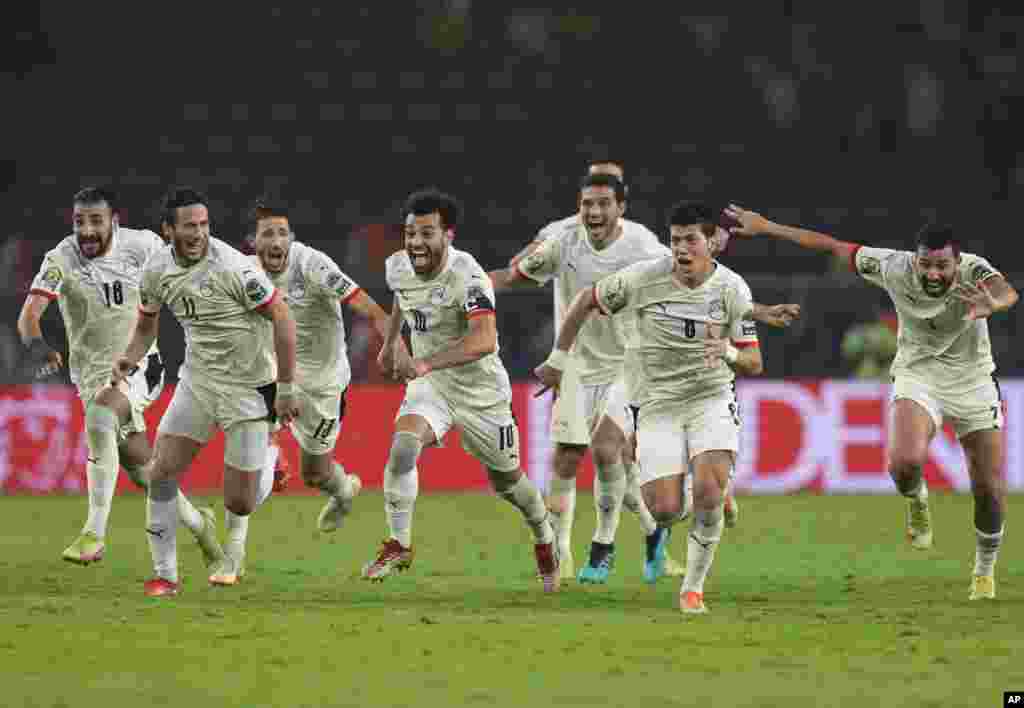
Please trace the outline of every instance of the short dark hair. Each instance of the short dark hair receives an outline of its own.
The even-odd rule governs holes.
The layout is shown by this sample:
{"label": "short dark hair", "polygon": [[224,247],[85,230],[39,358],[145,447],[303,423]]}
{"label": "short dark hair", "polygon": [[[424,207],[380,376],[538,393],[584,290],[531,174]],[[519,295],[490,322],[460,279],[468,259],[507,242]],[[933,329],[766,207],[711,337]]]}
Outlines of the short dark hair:
{"label": "short dark hair", "polygon": [[73,198],[73,204],[92,205],[102,202],[106,202],[112,213],[117,213],[119,209],[118,199],[116,194],[112,188],[105,186],[86,186],[77,191]]}
{"label": "short dark hair", "polygon": [[161,209],[161,215],[162,223],[173,226],[177,223],[177,209],[197,204],[208,205],[208,200],[202,192],[190,187],[175,187],[165,195]]}
{"label": "short dark hair", "polygon": [[585,189],[591,187],[609,187],[614,191],[617,202],[621,203],[625,201],[625,187],[624,182],[612,174],[587,174],[581,180],[579,186],[580,194]]}
{"label": "short dark hair", "polygon": [[588,160],[588,168],[591,168],[597,165],[602,165],[607,164],[614,165],[620,169],[625,175],[625,169],[624,164],[622,161],[614,159],[605,159],[602,157]]}
{"label": "short dark hair", "polygon": [[460,206],[454,197],[435,188],[428,188],[411,193],[403,205],[401,216],[403,224],[410,213],[416,216],[428,215],[437,212],[440,216],[441,224],[444,230],[457,228],[460,211]]}
{"label": "short dark hair", "polygon": [[670,209],[668,221],[670,226],[684,226],[699,225],[705,236],[709,238],[715,234],[719,221],[719,210],[704,202],[692,201],[680,201]]}
{"label": "short dark hair", "polygon": [[928,223],[919,230],[916,236],[916,248],[924,247],[928,250],[940,250],[948,245],[952,247],[954,256],[958,256],[960,252],[960,243],[954,232],[953,228],[950,224]]}
{"label": "short dark hair", "polygon": [[257,226],[259,221],[263,219],[277,217],[286,219],[290,222],[290,210],[286,203],[281,199],[268,197],[261,197],[255,204],[251,211],[251,221],[254,228]]}

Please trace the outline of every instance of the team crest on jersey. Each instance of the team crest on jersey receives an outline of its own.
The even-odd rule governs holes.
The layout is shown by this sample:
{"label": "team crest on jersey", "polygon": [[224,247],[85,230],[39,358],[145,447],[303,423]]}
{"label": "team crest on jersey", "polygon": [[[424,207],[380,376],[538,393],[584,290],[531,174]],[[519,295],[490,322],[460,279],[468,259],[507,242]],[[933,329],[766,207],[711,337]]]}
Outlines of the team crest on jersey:
{"label": "team crest on jersey", "polygon": [[881,269],[880,261],[876,258],[868,256],[860,258],[860,272],[864,275],[871,275],[879,273]]}
{"label": "team crest on jersey", "polygon": [[604,288],[603,298],[610,312],[616,312],[624,306],[626,302],[626,296],[624,284],[621,278],[613,276]]}
{"label": "team crest on jersey", "polygon": [[306,292],[305,283],[302,278],[293,279],[289,285],[288,295],[290,299],[300,299],[304,297]]}
{"label": "team crest on jersey", "polygon": [[46,269],[43,275],[42,282],[43,286],[49,290],[56,291],[62,279],[62,274],[60,270],[57,266],[53,265]]}
{"label": "team crest on jersey", "polygon": [[444,302],[446,295],[446,286],[441,285],[432,289],[429,295],[429,300],[432,305],[439,306]]}
{"label": "team crest on jersey", "polygon": [[979,282],[992,275],[995,272],[990,268],[983,264],[978,264],[972,269],[971,278],[974,282]]}
{"label": "team crest on jersey", "polygon": [[212,297],[214,293],[212,283],[208,280],[204,280],[200,285],[199,292],[202,297],[208,298]]}
{"label": "team crest on jersey", "polygon": [[250,301],[257,303],[262,301],[266,296],[268,292],[266,288],[259,279],[254,278],[247,281],[245,288],[245,292]]}
{"label": "team crest on jersey", "polygon": [[342,297],[352,288],[352,282],[346,278],[339,272],[333,272],[327,277],[326,282],[327,288],[333,291],[337,296]]}
{"label": "team crest on jersey", "polygon": [[709,318],[713,321],[720,321],[725,319],[726,313],[724,302],[720,299],[714,299],[709,305]]}

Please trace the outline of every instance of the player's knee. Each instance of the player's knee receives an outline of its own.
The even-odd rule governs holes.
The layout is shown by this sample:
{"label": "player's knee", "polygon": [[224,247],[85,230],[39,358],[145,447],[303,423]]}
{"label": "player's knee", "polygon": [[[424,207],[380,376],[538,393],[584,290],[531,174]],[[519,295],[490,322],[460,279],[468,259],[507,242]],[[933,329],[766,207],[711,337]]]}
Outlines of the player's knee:
{"label": "player's knee", "polygon": [[417,434],[411,432],[399,431],[394,434],[387,464],[388,471],[393,475],[404,475],[412,472],[422,448],[422,442]]}
{"label": "player's knee", "polygon": [[247,497],[246,495],[238,493],[226,493],[224,500],[225,507],[234,514],[238,516],[247,516],[252,513],[256,505],[255,500]]}
{"label": "player's knee", "polygon": [[651,515],[659,525],[667,526],[676,522],[681,515],[683,511],[682,499],[674,496],[659,496],[650,500],[648,505]]}
{"label": "player's knee", "polygon": [[515,485],[522,475],[521,470],[517,468],[505,471],[488,468],[487,471],[490,482],[496,493],[500,495],[504,493]]}
{"label": "player's knee", "polygon": [[555,472],[558,476],[564,479],[575,479],[579,465],[586,451],[586,447],[573,445],[557,445],[554,453],[553,464]]}
{"label": "player's knee", "polygon": [[920,476],[926,459],[927,449],[919,450],[911,448],[900,448],[891,450],[888,467],[889,474],[898,485],[902,483],[914,483]]}
{"label": "player's knee", "polygon": [[621,461],[622,455],[622,446],[615,441],[596,442],[591,448],[594,462],[596,465],[609,466]]}

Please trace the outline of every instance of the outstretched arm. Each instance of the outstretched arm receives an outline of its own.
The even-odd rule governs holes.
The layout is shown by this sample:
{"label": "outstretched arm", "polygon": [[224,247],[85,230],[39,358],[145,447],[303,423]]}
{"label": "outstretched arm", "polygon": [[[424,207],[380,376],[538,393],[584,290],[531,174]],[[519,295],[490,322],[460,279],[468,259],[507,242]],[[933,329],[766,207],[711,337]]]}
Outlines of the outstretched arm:
{"label": "outstretched arm", "polygon": [[758,213],[744,209],[736,205],[730,205],[725,211],[726,215],[739,222],[741,226],[729,228],[731,234],[739,236],[752,236],[765,235],[789,241],[804,248],[829,253],[841,259],[848,259],[859,244],[839,240],[829,235],[806,229],[778,224],[767,219]]}
{"label": "outstretched arm", "polygon": [[495,291],[515,287],[521,288],[528,287],[538,287],[541,285],[530,278],[525,276],[518,270],[518,262],[512,264],[506,269],[500,269],[487,272],[492,282]]}
{"label": "outstretched arm", "polygon": [[785,328],[801,315],[801,306],[797,304],[781,304],[769,306],[757,303],[753,303],[752,309],[745,314],[744,319],[751,319],[774,327]]}
{"label": "outstretched arm", "polygon": [[582,289],[574,298],[559,330],[559,334],[554,348],[546,361],[533,371],[544,386],[536,395],[537,396],[552,388],[557,389],[560,384],[562,373],[570,351],[583,325],[592,312],[599,309],[594,287]]}

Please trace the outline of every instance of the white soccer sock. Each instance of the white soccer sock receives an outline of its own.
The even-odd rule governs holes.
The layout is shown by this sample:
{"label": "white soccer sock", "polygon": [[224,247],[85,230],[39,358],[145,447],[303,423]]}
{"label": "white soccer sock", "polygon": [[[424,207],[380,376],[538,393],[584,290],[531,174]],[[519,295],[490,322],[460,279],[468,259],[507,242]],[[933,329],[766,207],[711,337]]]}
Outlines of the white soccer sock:
{"label": "white soccer sock", "polygon": [[657,530],[657,523],[644,502],[641,489],[636,474],[639,465],[634,462],[626,471],[626,488],[623,500],[623,506],[632,512],[636,514],[642,530],[645,536],[649,536]]}
{"label": "white soccer sock", "polygon": [[85,424],[88,444],[87,473],[89,512],[83,531],[90,531],[102,540],[105,536],[112,501],[116,488],[119,456],[117,446],[117,435],[118,421],[115,412],[104,405],[92,404],[87,409]]}
{"label": "white soccer sock", "polygon": [[156,481],[150,484],[147,499],[147,520],[146,531],[156,576],[174,583],[178,583],[178,573],[176,547],[176,540],[178,513],[175,500],[178,492],[177,480],[172,479]]}
{"label": "white soccer sock", "polygon": [[716,549],[721,537],[724,523],[721,505],[712,511],[695,511],[693,527],[688,537],[688,546],[686,562],[686,572],[680,593],[691,592],[702,593],[705,580],[713,562]]}
{"label": "white soccer sock", "polygon": [[179,489],[176,499],[176,507],[179,517],[182,522],[193,534],[197,534],[202,531],[204,521],[202,516],[192,503],[188,499]]}
{"label": "white soccer sock", "polygon": [[385,466],[384,489],[385,505],[390,535],[406,548],[411,547],[411,533],[413,511],[418,492],[418,468],[414,466],[410,472],[395,475],[390,472],[390,466]]}
{"label": "white soccer sock", "polygon": [[256,501],[256,505],[259,506],[269,497],[273,490],[274,476],[277,461],[281,451],[277,445],[272,442],[269,444],[257,487]]}
{"label": "white soccer sock", "polygon": [[327,496],[343,500],[347,500],[351,498],[354,490],[352,480],[340,463],[333,462],[330,476],[317,487]]}
{"label": "white soccer sock", "polygon": [[979,576],[993,575],[995,565],[1005,529],[1005,525],[997,533],[988,534],[976,529],[976,551],[974,571],[974,575]]}
{"label": "white soccer sock", "polygon": [[549,493],[550,501],[549,508],[553,518],[558,548],[562,549],[571,549],[571,535],[574,518],[576,498],[576,478],[564,479],[556,475],[551,479]]}
{"label": "white soccer sock", "polygon": [[552,531],[552,526],[548,521],[548,512],[543,497],[538,489],[526,475],[522,474],[513,486],[498,494],[503,498],[519,509],[531,530],[537,544],[551,543],[554,539]]}
{"label": "white soccer sock", "polygon": [[246,548],[246,544],[249,525],[249,516],[240,516],[225,507],[224,517],[225,521],[226,536],[225,553],[231,557],[237,559],[244,557]]}
{"label": "white soccer sock", "polygon": [[614,542],[621,515],[621,511],[626,488],[625,470],[620,461],[610,465],[597,465],[594,486],[594,499],[596,515],[596,525],[593,541],[604,544],[610,544]]}

